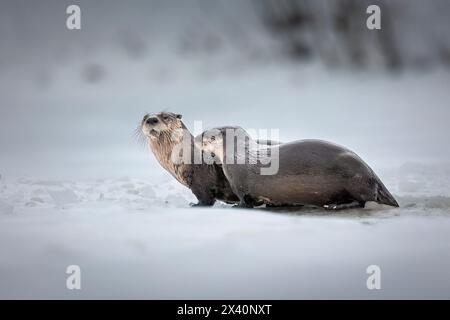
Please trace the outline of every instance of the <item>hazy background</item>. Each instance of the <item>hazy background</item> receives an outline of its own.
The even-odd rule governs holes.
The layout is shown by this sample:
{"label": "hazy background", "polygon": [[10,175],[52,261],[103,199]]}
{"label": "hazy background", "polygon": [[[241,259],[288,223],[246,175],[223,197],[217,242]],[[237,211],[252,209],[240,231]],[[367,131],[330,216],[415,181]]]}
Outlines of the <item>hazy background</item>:
{"label": "hazy background", "polygon": [[[370,1],[382,7],[382,31],[370,31],[365,26],[367,1],[344,0],[314,1],[207,1],[199,0],[177,1],[132,1],[126,4],[121,1],[26,1],[1,1],[0,20],[0,174],[17,177],[23,175],[60,178],[71,176],[152,175],[162,172],[132,138],[132,132],[144,113],[166,109],[183,114],[186,124],[193,130],[193,120],[203,120],[205,127],[229,124],[241,125],[246,128],[280,128],[282,139],[323,138],[343,144],[356,151],[376,167],[399,165],[409,161],[448,162],[448,119],[450,48],[449,20],[450,2],[443,0],[425,1]],[[67,30],[65,8],[71,4],[79,4],[82,12],[82,30]]]}
{"label": "hazy background", "polygon": [[[0,0],[0,298],[370,298],[450,298],[450,189],[449,107],[450,95],[450,0],[372,0],[296,0],[65,1]],[[132,135],[144,114],[164,109],[183,114],[186,125],[192,130],[195,119],[203,121],[205,128],[228,124],[257,129],[280,129],[281,141],[308,138],[328,139],[356,151],[377,173],[399,202],[401,209],[373,207],[334,213],[313,208],[294,212],[233,209],[223,203],[206,209],[188,207],[195,199],[189,190],[176,182]],[[78,264],[82,271],[82,291],[68,291],[65,286],[67,265]],[[382,11],[382,31],[371,31],[366,28],[367,5],[380,4]],[[373,263],[382,269],[382,291],[371,291],[366,288],[366,268]],[[66,29],[66,8],[72,4],[80,4],[82,30]]]}

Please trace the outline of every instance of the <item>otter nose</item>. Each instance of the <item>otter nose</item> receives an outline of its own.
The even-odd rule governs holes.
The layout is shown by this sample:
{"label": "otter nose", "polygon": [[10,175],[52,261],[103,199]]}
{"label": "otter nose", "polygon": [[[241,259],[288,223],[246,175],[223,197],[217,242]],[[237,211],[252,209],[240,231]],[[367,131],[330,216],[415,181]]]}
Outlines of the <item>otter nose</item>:
{"label": "otter nose", "polygon": [[158,123],[158,119],[155,117],[151,117],[150,119],[149,117],[146,121],[146,123],[150,125],[154,125],[154,124]]}

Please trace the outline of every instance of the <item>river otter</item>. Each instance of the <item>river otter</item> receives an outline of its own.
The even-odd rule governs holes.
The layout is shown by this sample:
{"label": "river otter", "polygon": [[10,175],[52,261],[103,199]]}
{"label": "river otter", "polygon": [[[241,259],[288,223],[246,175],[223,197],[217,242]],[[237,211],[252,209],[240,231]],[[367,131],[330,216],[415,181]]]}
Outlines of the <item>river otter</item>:
{"label": "river otter", "polygon": [[[234,194],[219,164],[195,164],[193,160],[194,156],[194,152],[202,152],[194,145],[194,138],[181,120],[182,115],[169,112],[162,112],[158,113],[145,115],[141,122],[141,129],[148,142],[151,149],[159,163],[164,168],[181,183],[190,189],[198,200],[198,204],[191,204],[198,206],[210,206],[214,204],[216,199],[229,203],[234,203],[239,202],[239,198]],[[172,157],[172,152],[179,144],[183,143],[184,138],[188,146],[184,152],[190,152],[189,158],[191,159],[190,163],[176,163]]]}
{"label": "river otter", "polygon": [[[202,148],[213,155],[218,163],[220,163],[233,191],[240,198],[240,206],[252,207],[262,202],[270,206],[292,206],[311,205],[334,209],[341,209],[355,207],[363,207],[367,201],[374,201],[383,204],[398,207],[397,202],[370,167],[358,156],[353,152],[343,147],[329,142],[318,140],[300,140],[261,149],[241,127],[224,127],[212,130],[204,136]],[[260,155],[267,153],[278,154],[278,169],[276,173],[271,175],[263,175],[260,170],[266,167],[260,160]],[[234,149],[240,138],[246,148],[236,151]],[[230,141],[228,134],[233,135],[231,140],[236,142],[231,148],[226,141]]]}

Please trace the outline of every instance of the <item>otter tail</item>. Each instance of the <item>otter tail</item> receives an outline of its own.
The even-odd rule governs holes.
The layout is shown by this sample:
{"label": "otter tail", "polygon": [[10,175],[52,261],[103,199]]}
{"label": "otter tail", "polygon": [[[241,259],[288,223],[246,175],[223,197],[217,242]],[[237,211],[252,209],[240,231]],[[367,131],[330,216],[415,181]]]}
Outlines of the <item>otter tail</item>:
{"label": "otter tail", "polygon": [[378,182],[378,188],[376,198],[376,202],[396,207],[400,207],[398,203],[392,195],[387,189],[382,182],[378,179],[377,184]]}

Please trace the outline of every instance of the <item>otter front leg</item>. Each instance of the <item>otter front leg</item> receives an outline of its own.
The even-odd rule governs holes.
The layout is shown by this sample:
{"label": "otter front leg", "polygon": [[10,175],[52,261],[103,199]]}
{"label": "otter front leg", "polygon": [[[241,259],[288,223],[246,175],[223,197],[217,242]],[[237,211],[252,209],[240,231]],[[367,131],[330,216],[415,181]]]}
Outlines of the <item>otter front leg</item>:
{"label": "otter front leg", "polygon": [[205,207],[214,205],[214,201],[213,203],[208,202],[204,202],[199,200],[199,202],[197,203],[192,203],[192,202],[188,204],[192,207]]}
{"label": "otter front leg", "polygon": [[191,190],[198,200],[198,203],[196,204],[191,203],[190,205],[193,206],[213,206],[216,200],[214,195],[211,190],[210,190],[205,186],[202,187],[191,187]]}
{"label": "otter front leg", "polygon": [[[252,197],[247,194],[246,193],[242,186],[238,187],[234,184],[230,182],[230,186],[235,195],[239,198],[239,203],[236,204],[232,207],[241,208],[253,208],[256,202]],[[230,181],[229,177],[227,176],[226,176],[229,181]]]}
{"label": "otter front leg", "polygon": [[240,196],[242,195],[238,195],[240,202],[233,207],[244,208],[253,208],[255,204],[255,203],[254,199],[250,196],[246,195]]}

